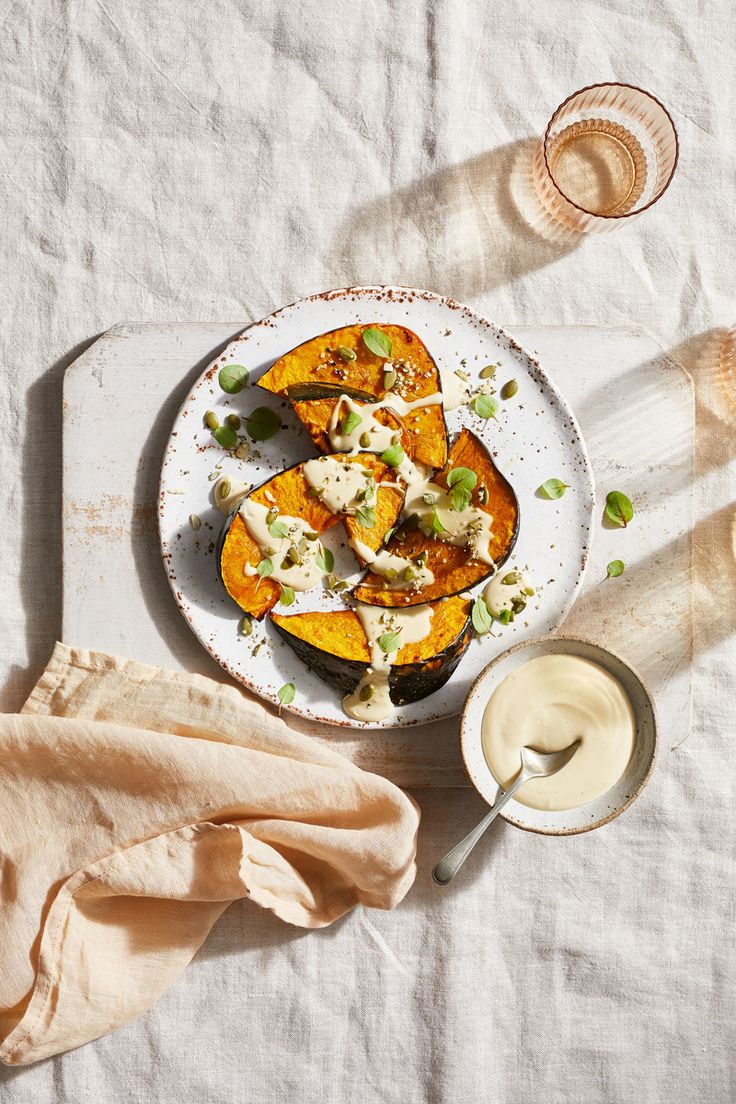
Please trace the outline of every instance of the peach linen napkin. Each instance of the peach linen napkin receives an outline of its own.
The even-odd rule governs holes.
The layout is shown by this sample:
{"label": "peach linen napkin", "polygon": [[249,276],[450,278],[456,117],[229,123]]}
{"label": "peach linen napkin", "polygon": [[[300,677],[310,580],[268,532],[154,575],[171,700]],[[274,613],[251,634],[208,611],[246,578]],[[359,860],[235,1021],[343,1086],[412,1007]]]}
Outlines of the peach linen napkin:
{"label": "peach linen napkin", "polygon": [[326,926],[358,903],[387,910],[398,904],[413,882],[418,811],[414,803],[389,781],[357,768],[340,755],[295,732],[232,686],[59,644],[20,715],[0,715],[0,1062],[24,1065],[80,1045],[122,1025],[150,1006],[186,966],[223,910],[236,898],[248,897],[289,923],[305,927]]}

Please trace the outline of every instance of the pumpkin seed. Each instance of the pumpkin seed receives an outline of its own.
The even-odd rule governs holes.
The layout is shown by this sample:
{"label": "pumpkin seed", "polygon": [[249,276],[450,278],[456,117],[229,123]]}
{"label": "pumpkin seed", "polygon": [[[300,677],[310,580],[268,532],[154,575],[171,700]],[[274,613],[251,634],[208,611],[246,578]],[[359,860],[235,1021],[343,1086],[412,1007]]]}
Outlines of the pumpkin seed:
{"label": "pumpkin seed", "polygon": [[374,691],[373,687],[369,684],[365,684],[361,689],[359,693],[359,700],[364,702],[369,700],[373,697]]}
{"label": "pumpkin seed", "polygon": [[231,485],[230,480],[226,479],[220,483],[219,488],[219,494],[222,499],[226,499],[229,495],[231,491]]}
{"label": "pumpkin seed", "polygon": [[246,441],[241,441],[235,450],[235,455],[238,459],[243,460],[247,459],[250,453],[250,447]]}
{"label": "pumpkin seed", "polygon": [[426,564],[428,557],[428,553],[426,549],[418,555],[415,562],[418,566],[422,567]]}
{"label": "pumpkin seed", "polygon": [[281,561],[281,569],[286,570],[291,568],[295,565],[286,557]]}
{"label": "pumpkin seed", "polygon": [[392,568],[388,568],[384,573],[385,578],[390,581],[394,581],[398,576],[398,571]]}
{"label": "pumpkin seed", "polygon": [[278,516],[279,512],[278,508],[275,506],[271,506],[268,511],[266,520],[268,525],[270,525],[275,521]]}
{"label": "pumpkin seed", "polygon": [[308,498],[321,498],[323,491],[321,487],[309,486],[307,493]]}
{"label": "pumpkin seed", "polygon": [[318,535],[316,532],[304,532],[304,538],[308,541],[313,541],[317,539]]}
{"label": "pumpkin seed", "polygon": [[214,411],[210,410],[204,416],[204,422],[207,427],[208,428],[213,431],[219,427],[219,421]]}
{"label": "pumpkin seed", "polygon": [[252,619],[249,615],[245,615],[241,621],[240,628],[242,635],[251,636],[253,633]]}
{"label": "pumpkin seed", "polygon": [[397,373],[392,370],[384,371],[383,380],[384,387],[387,391],[393,389],[397,381]]}
{"label": "pumpkin seed", "polygon": [[512,609],[514,614],[518,614],[522,612],[526,607],[526,601],[521,596],[512,598]]}
{"label": "pumpkin seed", "polygon": [[437,500],[435,496],[429,492],[422,495],[422,500],[425,504],[430,505],[435,505]]}
{"label": "pumpkin seed", "polygon": [[403,581],[410,581],[416,578],[416,570],[410,565],[403,569],[402,576]]}
{"label": "pumpkin seed", "polygon": [[536,592],[534,588],[530,586],[524,587],[523,593],[527,596],[534,596]]}
{"label": "pumpkin seed", "polygon": [[192,529],[196,531],[200,529],[201,525],[201,520],[197,514],[191,514],[190,517],[190,524]]}
{"label": "pumpkin seed", "polygon": [[482,369],[479,375],[481,379],[487,379],[495,377],[496,370],[496,366],[489,364]]}
{"label": "pumpkin seed", "polygon": [[338,346],[336,351],[338,355],[343,361],[348,362],[354,361],[357,359],[356,354],[354,351],[344,346]]}
{"label": "pumpkin seed", "polygon": [[518,391],[518,383],[516,379],[512,379],[503,386],[500,393],[502,399],[509,399],[516,395]]}
{"label": "pumpkin seed", "polygon": [[519,576],[517,572],[513,571],[503,577],[501,581],[503,585],[513,585],[519,583]]}
{"label": "pumpkin seed", "polygon": [[332,589],[336,592],[340,592],[346,590],[349,585],[346,581],[341,579],[337,579]]}
{"label": "pumpkin seed", "polygon": [[360,436],[359,443],[362,448],[367,448],[371,445],[371,440],[368,432],[363,432]]}
{"label": "pumpkin seed", "polygon": [[412,513],[405,519],[404,524],[404,528],[411,530],[418,528],[419,522],[419,515],[415,513]]}
{"label": "pumpkin seed", "polygon": [[399,434],[393,434],[391,438],[391,445],[399,445],[401,442],[401,438]]}
{"label": "pumpkin seed", "polygon": [[225,422],[232,429],[236,430],[240,429],[241,425],[241,418],[236,414],[232,413],[226,416]]}
{"label": "pumpkin seed", "polygon": [[507,609],[502,609],[498,617],[499,622],[504,625],[508,625],[510,623],[514,620],[514,615],[511,611]]}
{"label": "pumpkin seed", "polygon": [[287,550],[286,557],[291,563],[298,565],[302,564],[302,557],[297,547],[293,545]]}
{"label": "pumpkin seed", "polygon": [[480,505],[484,505],[487,504],[488,498],[488,493],[487,489],[485,485],[481,484],[478,489],[478,500]]}

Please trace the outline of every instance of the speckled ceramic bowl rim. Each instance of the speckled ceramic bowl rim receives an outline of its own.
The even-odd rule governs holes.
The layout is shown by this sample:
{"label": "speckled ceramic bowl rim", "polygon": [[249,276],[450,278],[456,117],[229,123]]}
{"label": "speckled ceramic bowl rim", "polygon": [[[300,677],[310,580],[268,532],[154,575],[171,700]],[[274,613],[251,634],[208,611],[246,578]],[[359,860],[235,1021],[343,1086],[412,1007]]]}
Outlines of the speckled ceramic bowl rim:
{"label": "speckled ceramic bowl rim", "polygon": [[[494,668],[511,655],[522,650],[541,645],[549,645],[558,641],[595,648],[611,656],[625,667],[640,685],[651,709],[654,728],[651,757],[646,773],[628,799],[614,811],[590,824],[576,828],[562,829],[540,828],[521,823],[509,814],[502,812],[498,815],[508,823],[524,831],[542,835],[563,836],[576,835],[589,832],[610,822],[630,807],[646,786],[652,774],[658,751],[658,718],[653,696],[638,671],[618,653],[593,640],[582,637],[555,635],[520,642],[512,646],[493,659],[479,674],[470,688],[461,716],[459,736],[461,755],[464,769],[473,787],[487,803],[486,798],[477,784],[466,757],[465,742],[469,738],[467,724],[468,705],[478,690],[480,684]],[[489,767],[488,775],[493,778]]]}

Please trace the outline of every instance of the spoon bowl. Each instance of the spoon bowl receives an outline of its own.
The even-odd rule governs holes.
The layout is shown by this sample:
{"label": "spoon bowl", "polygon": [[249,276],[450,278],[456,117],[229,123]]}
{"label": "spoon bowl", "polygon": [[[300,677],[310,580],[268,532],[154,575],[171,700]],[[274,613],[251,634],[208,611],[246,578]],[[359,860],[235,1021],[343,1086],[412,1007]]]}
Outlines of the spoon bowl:
{"label": "spoon bowl", "polygon": [[530,778],[535,777],[546,777],[556,773],[564,767],[571,759],[580,745],[580,741],[578,740],[565,748],[554,752],[546,753],[538,751],[528,746],[523,747],[521,751],[522,768]]}

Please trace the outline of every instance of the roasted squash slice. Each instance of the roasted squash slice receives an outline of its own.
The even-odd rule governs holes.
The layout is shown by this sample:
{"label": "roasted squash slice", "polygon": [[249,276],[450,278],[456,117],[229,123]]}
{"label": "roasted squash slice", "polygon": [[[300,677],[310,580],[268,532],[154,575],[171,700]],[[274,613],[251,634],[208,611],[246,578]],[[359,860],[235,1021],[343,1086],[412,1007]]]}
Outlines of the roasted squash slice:
{"label": "roasted squash slice", "polygon": [[[426,553],[426,565],[434,575],[434,582],[415,592],[388,588],[380,575],[369,572],[353,592],[356,599],[367,604],[388,607],[400,607],[418,604],[461,593],[471,588],[492,574],[495,568],[479,560],[470,558],[467,549],[427,537],[420,529],[411,530],[404,528],[392,536],[386,547],[389,552],[414,560],[422,553]],[[454,467],[466,467],[477,474],[477,482],[473,495],[473,505],[491,515],[493,538],[488,549],[496,568],[504,563],[514,547],[519,527],[519,506],[513,488],[498,470],[484,445],[470,430],[464,428],[451,449],[447,469],[434,478],[438,485],[445,486],[449,470]],[[487,491],[486,501],[481,504],[479,492],[482,485]]]}
{"label": "roasted squash slice", "polygon": [[[392,393],[409,402],[441,392],[440,373],[427,348],[416,334],[404,327],[379,323],[349,326],[314,337],[283,356],[257,381],[260,387],[298,402],[324,398],[325,386],[337,387],[359,400],[372,401],[382,399],[387,392],[384,381],[385,358],[372,352],[363,340],[363,333],[370,328],[379,329],[391,343],[390,368],[397,374]],[[442,405],[421,406],[401,416],[404,427],[413,438],[415,459],[434,468],[443,468],[447,458],[447,436]],[[318,425],[320,435],[324,433],[326,423]]]}
{"label": "roasted squash slice", "polygon": [[[334,409],[344,391],[338,388],[330,388],[328,393],[319,398],[308,400],[294,400],[292,390],[302,393],[304,389],[301,386],[295,389],[288,389],[287,395],[295,412],[309,434],[318,450],[324,453],[330,453],[332,448],[328,432]],[[414,437],[405,426],[402,419],[389,409],[379,409],[376,413],[376,421],[393,429],[400,435],[403,449],[411,459],[414,455]]]}
{"label": "roasted squash slice", "polygon": [[[353,519],[334,514],[317,498],[310,496],[310,485],[303,473],[304,464],[300,463],[276,475],[249,493],[248,497],[267,507],[275,506],[282,515],[303,518],[311,530],[320,534],[340,521],[345,519],[349,535],[355,535],[371,548],[377,548],[383,535],[401,510],[402,493],[391,487],[380,487],[380,481],[388,477],[394,479],[393,473],[375,454],[363,453],[353,456],[336,456],[341,461],[360,464],[373,470],[374,478],[378,484],[375,509],[376,523],[373,529],[366,528]],[[281,585],[272,578],[244,574],[246,563],[256,567],[265,555],[251,536],[239,512],[235,509],[225,521],[219,542],[218,559],[220,577],[228,593],[245,612],[260,620],[279,600]]]}
{"label": "roasted squash slice", "polygon": [[[321,678],[344,695],[351,693],[356,687],[370,662],[370,652],[359,617],[352,609],[332,612],[320,611],[289,615],[273,614],[271,619],[278,632],[305,664]],[[434,603],[431,631],[427,637],[418,643],[408,644],[399,650],[389,675],[389,690],[392,703],[399,705],[419,700],[434,692],[446,683],[456,668],[472,637],[470,618],[471,602],[465,598],[455,597],[447,601]]]}

